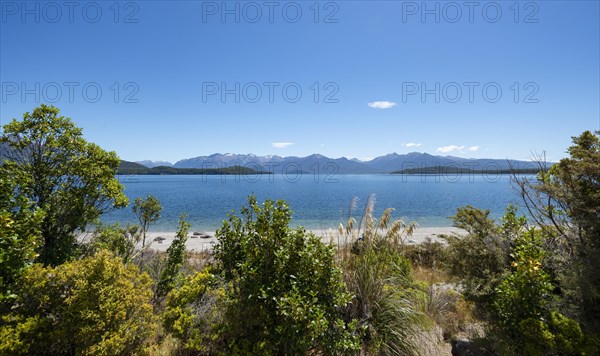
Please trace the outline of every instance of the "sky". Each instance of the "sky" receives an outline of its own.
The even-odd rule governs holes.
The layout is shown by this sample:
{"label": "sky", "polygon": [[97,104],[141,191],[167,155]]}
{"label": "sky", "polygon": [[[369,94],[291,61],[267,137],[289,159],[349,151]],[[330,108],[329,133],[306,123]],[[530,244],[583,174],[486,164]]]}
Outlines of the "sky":
{"label": "sky", "polygon": [[259,155],[303,156],[318,153],[331,157],[351,157],[365,160],[389,153],[423,152],[464,157],[529,159],[533,153],[546,152],[549,161],[563,158],[572,137],[586,130],[600,130],[600,7],[598,1],[427,1],[288,1],[110,1],[0,1],[0,122],[4,124],[43,103],[54,105],[84,129],[85,138],[117,153],[123,160],[176,160],[215,153],[253,153]]}

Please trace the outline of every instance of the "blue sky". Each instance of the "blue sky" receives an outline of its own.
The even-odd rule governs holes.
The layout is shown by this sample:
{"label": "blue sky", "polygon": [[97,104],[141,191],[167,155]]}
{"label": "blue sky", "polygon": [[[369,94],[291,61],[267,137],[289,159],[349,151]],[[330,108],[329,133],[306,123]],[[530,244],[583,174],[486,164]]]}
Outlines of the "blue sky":
{"label": "blue sky", "polygon": [[526,159],[534,152],[546,151],[551,161],[563,157],[573,135],[600,128],[599,80],[600,12],[598,1],[489,2],[426,2],[388,1],[289,2],[155,1],[120,2],[116,8],[113,1],[74,2],[71,9],[62,2],[16,2],[1,0],[0,5],[0,119],[4,123],[45,102],[52,102],[84,129],[86,138],[128,160],[154,159],[171,161],[219,152],[291,155],[303,156],[318,152],[331,157],[345,156],[366,159],[392,152],[404,153],[414,151],[457,156]]}

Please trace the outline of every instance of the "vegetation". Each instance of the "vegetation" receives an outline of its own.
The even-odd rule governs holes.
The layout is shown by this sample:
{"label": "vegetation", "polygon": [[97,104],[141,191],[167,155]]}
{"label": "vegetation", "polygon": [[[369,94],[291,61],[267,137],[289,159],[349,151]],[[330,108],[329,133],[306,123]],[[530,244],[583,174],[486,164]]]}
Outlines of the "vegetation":
{"label": "vegetation", "polygon": [[460,278],[464,289],[463,293],[467,299],[476,302],[479,307],[480,317],[484,317],[491,309],[494,292],[510,266],[510,251],[514,225],[522,222],[514,221],[515,209],[510,206],[507,212],[506,218],[513,219],[503,227],[497,226],[493,220],[489,218],[489,210],[483,211],[470,206],[457,209],[457,214],[451,218],[456,226],[466,231],[467,235],[453,235],[444,237],[448,243],[445,263],[450,274]]}
{"label": "vegetation", "polygon": [[146,235],[150,225],[154,223],[160,219],[160,212],[163,210],[159,200],[155,196],[149,195],[145,198],[136,198],[134,202],[133,212],[137,217],[141,227],[142,238],[141,264],[143,267],[144,259],[144,253],[146,246]]}
{"label": "vegetation", "polygon": [[163,315],[165,330],[181,341],[183,350],[193,350],[198,353],[211,354],[216,354],[227,349],[227,341],[220,336],[221,328],[225,326],[225,311],[226,305],[225,288],[218,288],[218,278],[208,268],[187,277],[179,288],[174,289],[168,294],[166,302],[166,309]]}
{"label": "vegetation", "polygon": [[0,140],[6,159],[0,169],[0,354],[372,354],[399,355],[448,353],[439,348],[437,337],[453,344],[453,354],[600,355],[600,133],[585,132],[574,138],[567,157],[548,169],[542,160],[535,178],[515,174],[514,182],[528,216],[519,216],[519,209],[510,205],[501,221],[491,220],[489,211],[470,206],[460,207],[451,219],[465,233],[443,236],[443,242],[427,241],[419,245],[404,244],[417,226],[392,219],[392,209],[387,209],[378,220],[373,217],[374,197],[369,198],[358,222],[353,216],[357,201],[353,200],[340,226],[336,244],[328,244],[302,228],[290,229],[291,211],[285,202],[268,200],[261,204],[252,195],[239,216],[233,212],[217,232],[218,243],[211,254],[185,251],[190,226],[181,215],[177,235],[166,253],[149,252],[143,265],[147,228],[160,218],[161,204],[154,196],[136,199],[132,208],[141,225],[97,225],[90,238],[76,240],[76,233],[108,210],[128,205],[115,175],[120,159],[83,139],[82,132],[69,119],[58,116],[58,109],[43,105],[21,120],[8,123]]}
{"label": "vegetation", "polygon": [[121,259],[105,251],[100,251],[96,255],[55,267],[47,267],[37,264],[26,270],[16,292],[18,296],[10,312],[3,315],[0,330],[0,354],[63,354],[67,353],[123,355],[141,351],[146,346],[146,342],[156,329],[155,317],[150,303],[152,295],[150,287],[151,281],[147,275],[142,273],[134,265],[124,265]]}
{"label": "vegetation", "polygon": [[425,318],[422,307],[426,298],[424,291],[420,290],[412,277],[410,261],[403,256],[401,248],[403,239],[411,235],[415,225],[406,225],[400,220],[391,221],[392,209],[387,209],[378,222],[373,218],[374,196],[371,196],[366,204],[361,222],[358,226],[353,218],[349,217],[345,225],[340,225],[339,234],[351,244],[343,244],[344,247],[340,250],[346,282],[350,291],[354,296],[346,312],[346,319],[357,319],[361,337],[362,351],[369,354],[404,355],[412,353],[419,349],[416,336],[425,327]]}
{"label": "vegetation", "polygon": [[593,133],[586,131],[577,137],[573,137],[573,144],[568,150],[570,157],[563,159],[546,172],[539,174],[536,180],[521,178],[516,180],[518,190],[532,219],[544,233],[546,237],[545,247],[548,252],[548,264],[564,296],[561,303],[567,314],[581,322],[596,335],[600,334],[600,143],[599,132]]}
{"label": "vegetation", "polygon": [[174,240],[167,250],[168,257],[165,269],[162,272],[157,286],[156,297],[161,298],[163,297],[174,288],[178,276],[185,262],[186,256],[186,250],[185,243],[188,237],[188,232],[190,225],[185,219],[185,215],[181,215],[180,218],[178,231]]}
{"label": "vegetation", "polygon": [[141,234],[139,226],[135,225],[129,225],[123,228],[118,224],[114,224],[108,226],[100,224],[94,232],[91,240],[86,246],[84,255],[92,255],[98,251],[103,250],[111,251],[114,255],[120,257],[124,263],[128,263],[134,260],[139,255],[138,245],[141,239]]}
{"label": "vegetation", "polygon": [[43,213],[40,209],[34,208],[32,203],[28,199],[18,192],[15,182],[11,177],[2,175],[0,179],[0,310],[4,309],[16,295],[13,290],[23,271],[33,263],[37,256],[36,252],[40,243],[40,227],[43,217]]}
{"label": "vegetation", "polygon": [[222,331],[230,353],[302,354],[320,352],[331,354],[350,352],[358,347],[356,338],[353,334],[353,321],[345,322],[341,317],[341,310],[352,300],[344,285],[341,270],[336,266],[334,248],[322,243],[319,238],[301,229],[290,230],[291,211],[283,201],[274,202],[267,200],[261,207],[254,197],[249,197],[249,206],[242,208],[242,218],[232,214],[217,233],[219,244],[215,248],[216,267],[226,286],[227,309],[225,313],[226,326]]}
{"label": "vegetation", "polygon": [[239,166],[216,168],[180,168],[161,166],[149,168],[140,164],[132,162],[121,161],[117,174],[122,175],[244,175],[267,174],[271,174],[270,172],[262,171],[258,171],[251,168]]}
{"label": "vegetation", "polygon": [[391,174],[409,174],[407,175],[416,174],[441,175],[472,174],[482,174],[491,176],[503,174],[507,175],[520,174],[518,175],[524,174],[529,175],[538,173],[543,169],[542,167],[522,168],[512,170],[510,169],[476,169],[462,168],[454,166],[429,166],[427,167],[406,169],[398,171],[391,172]]}
{"label": "vegetation", "polygon": [[120,162],[115,152],[106,152],[96,145],[85,140],[81,129],[76,127],[70,119],[58,115],[60,109],[42,104],[31,113],[25,113],[22,121],[14,120],[6,125],[0,139],[0,143],[7,145],[7,157],[0,169],[0,176],[14,179],[17,193],[32,202],[33,206],[45,212],[40,227],[42,242],[37,260],[45,264],[58,265],[73,258],[77,255],[75,232],[84,229],[86,225],[108,210],[126,206],[127,200],[122,191],[123,187],[114,176]]}

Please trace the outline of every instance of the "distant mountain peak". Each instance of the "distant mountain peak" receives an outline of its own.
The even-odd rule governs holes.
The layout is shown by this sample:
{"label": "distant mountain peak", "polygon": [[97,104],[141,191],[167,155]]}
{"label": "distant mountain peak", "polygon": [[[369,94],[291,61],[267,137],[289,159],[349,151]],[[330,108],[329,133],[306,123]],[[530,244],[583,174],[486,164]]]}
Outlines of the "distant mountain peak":
{"label": "distant mountain peak", "polygon": [[[395,152],[364,161],[355,158],[349,159],[345,157],[337,158],[332,158],[316,153],[305,157],[272,155],[260,156],[253,154],[238,154],[230,153],[222,154],[216,153],[209,156],[202,156],[181,160],[173,165],[177,168],[203,168],[209,166],[227,167],[236,166],[241,166],[268,171],[275,169],[275,173],[285,170],[290,173],[289,169],[295,169],[305,172],[314,172],[316,167],[327,170],[330,162],[336,165],[337,174],[382,173],[387,173],[417,168],[464,165],[468,159],[458,157],[433,155],[425,152],[412,152],[401,155]],[[499,169],[511,169],[506,159],[470,159],[469,166],[473,163],[483,166],[492,164]]]}

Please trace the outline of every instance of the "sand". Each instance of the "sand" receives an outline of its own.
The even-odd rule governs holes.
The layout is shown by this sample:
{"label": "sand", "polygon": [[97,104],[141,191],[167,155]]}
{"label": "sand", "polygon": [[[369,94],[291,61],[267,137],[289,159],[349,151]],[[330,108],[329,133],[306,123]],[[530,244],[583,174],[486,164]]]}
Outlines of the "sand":
{"label": "sand", "polygon": [[[449,227],[426,227],[416,229],[412,237],[406,239],[405,244],[416,244],[424,242],[429,237],[433,241],[438,241],[443,242],[443,240],[439,239],[437,235],[444,234],[448,234],[453,233],[464,234],[466,231],[457,228]],[[192,251],[199,252],[212,250],[213,245],[219,242],[216,240],[214,231],[198,231],[211,237],[205,238],[193,236],[193,230],[189,235],[186,245],[188,251]],[[148,232],[147,237],[147,243],[150,243],[149,248],[159,251],[166,251],[172,242],[177,232]],[[328,242],[333,240],[334,243],[339,243],[337,237],[337,230],[333,229],[308,230],[318,236],[322,237],[324,242]]]}

